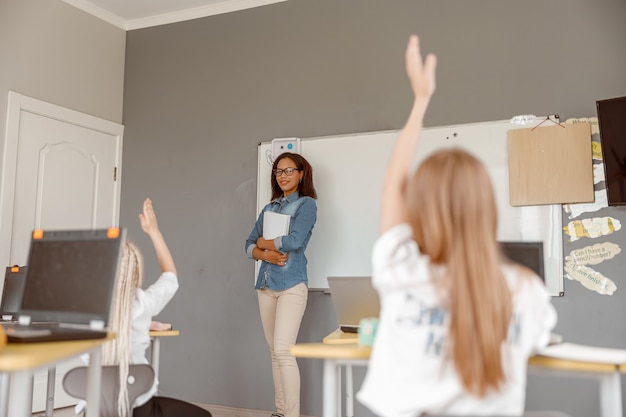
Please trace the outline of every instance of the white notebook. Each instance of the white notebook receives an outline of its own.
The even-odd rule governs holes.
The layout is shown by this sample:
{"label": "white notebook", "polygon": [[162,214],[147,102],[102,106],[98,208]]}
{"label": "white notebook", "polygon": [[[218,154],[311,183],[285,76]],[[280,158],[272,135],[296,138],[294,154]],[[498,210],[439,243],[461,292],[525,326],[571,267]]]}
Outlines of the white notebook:
{"label": "white notebook", "polygon": [[264,211],[263,228],[263,238],[270,240],[275,238],[279,236],[284,236],[289,233],[290,215],[283,214],[269,211]]}
{"label": "white notebook", "polygon": [[582,345],[571,343],[562,343],[553,345],[540,349],[538,354],[551,357],[562,359],[578,361],[616,364],[620,365],[626,363],[626,350],[622,349],[605,348],[592,346]]}

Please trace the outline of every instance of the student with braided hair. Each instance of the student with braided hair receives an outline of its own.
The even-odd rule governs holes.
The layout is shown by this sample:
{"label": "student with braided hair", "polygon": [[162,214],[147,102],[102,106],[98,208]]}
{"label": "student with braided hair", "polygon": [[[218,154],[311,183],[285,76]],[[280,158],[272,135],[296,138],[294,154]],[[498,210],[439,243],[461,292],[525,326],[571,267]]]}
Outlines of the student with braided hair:
{"label": "student with braided hair", "polygon": [[142,229],[150,238],[154,247],[160,267],[161,274],[155,283],[145,289],[141,289],[143,278],[143,257],[138,247],[129,241],[124,244],[119,277],[116,286],[109,329],[117,335],[116,339],[104,345],[103,352],[103,365],[118,365],[120,369],[120,391],[118,400],[120,417],[176,417],[180,416],[193,417],[212,417],[210,412],[190,403],[166,397],[156,396],[158,382],[156,379],[151,391],[137,398],[134,405],[129,404],[125,381],[127,377],[129,364],[149,364],[145,353],[150,343],[149,331],[153,316],[158,315],[176,293],[179,285],[175,265],[171,254],[158,226],[157,219],[150,199],[146,199],[143,204],[143,211],[139,216]]}

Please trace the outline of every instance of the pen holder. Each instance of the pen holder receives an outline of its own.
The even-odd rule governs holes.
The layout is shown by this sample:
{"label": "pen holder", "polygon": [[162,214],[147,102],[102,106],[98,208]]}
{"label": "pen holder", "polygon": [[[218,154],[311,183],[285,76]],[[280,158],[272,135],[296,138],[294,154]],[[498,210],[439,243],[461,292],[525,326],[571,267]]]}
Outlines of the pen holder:
{"label": "pen holder", "polygon": [[360,347],[372,346],[375,338],[378,325],[378,318],[365,318],[360,320],[359,324],[358,333],[358,341]]}

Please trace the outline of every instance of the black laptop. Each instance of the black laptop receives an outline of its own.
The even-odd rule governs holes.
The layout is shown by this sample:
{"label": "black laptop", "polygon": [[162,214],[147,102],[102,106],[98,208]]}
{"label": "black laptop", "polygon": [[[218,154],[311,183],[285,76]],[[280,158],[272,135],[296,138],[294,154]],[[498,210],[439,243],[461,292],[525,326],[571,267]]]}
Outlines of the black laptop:
{"label": "black laptop", "polygon": [[115,283],[117,278],[122,247],[125,237],[125,229],[111,228],[105,229],[54,231],[35,230],[32,236],[23,296],[17,315],[18,323],[2,323],[9,343],[39,342],[103,338],[107,336],[107,327]]}
{"label": "black laptop", "polygon": [[27,267],[15,265],[15,266],[6,267],[2,296],[0,300],[0,320],[5,321],[13,321],[17,319],[17,314],[22,300],[26,279],[26,273]]}
{"label": "black laptop", "polygon": [[533,271],[545,282],[544,250],[543,249],[543,241],[505,241],[500,243],[504,255],[512,261],[528,267]]}

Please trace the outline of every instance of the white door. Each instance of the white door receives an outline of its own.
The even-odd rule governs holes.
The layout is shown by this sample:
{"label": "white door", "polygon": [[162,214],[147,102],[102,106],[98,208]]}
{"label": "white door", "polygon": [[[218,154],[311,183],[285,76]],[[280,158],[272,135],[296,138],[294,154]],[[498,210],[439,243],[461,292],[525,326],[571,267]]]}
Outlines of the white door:
{"label": "white door", "polygon": [[20,120],[20,130],[17,159],[16,184],[13,212],[12,243],[9,263],[24,265],[27,258],[30,233],[34,229],[51,230],[55,229],[104,228],[117,225],[117,200],[116,196],[118,155],[117,142],[107,134],[38,115],[24,112]]}
{"label": "white door", "polygon": [[26,265],[31,232],[35,229],[55,229],[104,228],[118,225],[119,218],[120,174],[123,126],[104,120],[10,92],[5,153],[3,157],[0,199],[0,265]]}
{"label": "white door", "polygon": [[[0,267],[17,264],[26,266],[32,230],[77,229],[104,228],[118,225],[121,178],[120,174],[123,126],[91,116],[10,92],[5,143],[0,148],[1,169],[0,174]],[[57,365],[55,384],[55,407],[61,407],[76,403],[75,399],[67,396],[61,386],[61,379],[65,372],[73,367],[82,365],[80,361],[73,360]],[[34,379],[33,411],[42,411],[46,406],[47,372],[38,372]]]}

